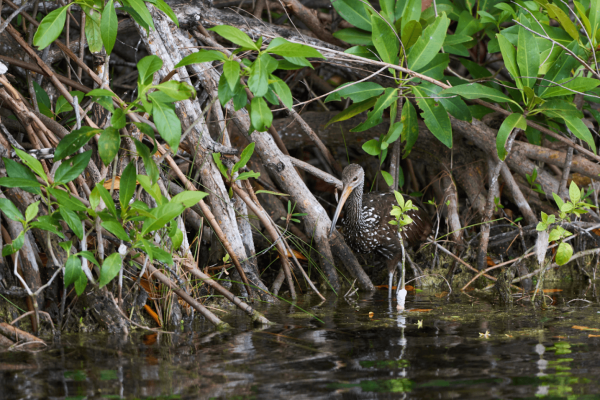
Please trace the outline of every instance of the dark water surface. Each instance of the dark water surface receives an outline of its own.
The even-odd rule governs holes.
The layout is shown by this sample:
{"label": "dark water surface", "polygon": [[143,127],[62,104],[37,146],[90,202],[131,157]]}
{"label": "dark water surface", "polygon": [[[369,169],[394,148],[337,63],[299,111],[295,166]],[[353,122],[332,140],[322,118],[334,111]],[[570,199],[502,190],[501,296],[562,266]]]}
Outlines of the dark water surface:
{"label": "dark water surface", "polygon": [[[296,304],[315,315],[310,316],[289,305],[259,306],[269,319],[279,324],[265,329],[254,329],[242,313],[225,319],[237,328],[224,332],[215,332],[206,324],[174,334],[134,333],[126,337],[104,334],[66,335],[38,353],[0,352],[0,399],[71,398],[207,399],[212,398],[243,399],[380,399],[527,399],[600,399],[600,306],[592,288],[551,292],[555,306],[544,311],[518,301],[512,308],[495,306],[483,300],[463,295],[450,296],[432,291],[409,292],[407,308],[414,310],[399,314],[387,298],[387,291],[349,301],[331,296],[321,304],[315,296],[305,296]],[[583,297],[593,303],[568,300]]]}

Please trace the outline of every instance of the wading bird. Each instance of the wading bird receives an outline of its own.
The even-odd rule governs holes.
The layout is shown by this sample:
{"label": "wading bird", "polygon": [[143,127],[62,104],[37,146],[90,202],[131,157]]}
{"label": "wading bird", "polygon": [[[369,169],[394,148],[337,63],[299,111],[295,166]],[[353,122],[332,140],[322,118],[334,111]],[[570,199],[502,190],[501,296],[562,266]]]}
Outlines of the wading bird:
{"label": "wading bird", "polygon": [[404,246],[414,247],[424,242],[432,230],[432,223],[427,213],[416,199],[409,196],[404,196],[406,200],[411,199],[418,209],[409,211],[407,215],[414,221],[399,232],[397,226],[388,223],[395,218],[390,213],[396,202],[396,198],[392,192],[375,192],[363,194],[364,184],[364,171],[362,167],[356,164],[350,164],[342,171],[342,179],[343,187],[340,200],[334,214],[330,231],[330,235],[334,232],[337,220],[343,207],[347,202],[345,216],[342,222],[344,238],[347,244],[355,251],[359,253],[367,253],[376,252],[384,256],[387,260],[387,267],[389,275],[389,289],[391,293],[393,275],[396,267],[402,258],[402,250],[399,235],[401,235]]}

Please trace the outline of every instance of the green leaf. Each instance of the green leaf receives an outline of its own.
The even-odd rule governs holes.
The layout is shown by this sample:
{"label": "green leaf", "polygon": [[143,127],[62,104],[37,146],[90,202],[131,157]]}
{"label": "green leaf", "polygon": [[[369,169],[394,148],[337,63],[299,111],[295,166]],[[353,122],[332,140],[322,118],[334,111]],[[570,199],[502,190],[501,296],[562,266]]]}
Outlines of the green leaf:
{"label": "green leaf", "polygon": [[549,82],[544,82],[544,84],[549,86],[549,88],[543,92],[542,98],[547,98],[552,97],[569,95],[574,94],[573,91],[582,92],[590,91],[600,85],[600,80],[592,78],[580,77],[576,77],[574,78],[567,78],[558,82],[562,86],[556,86]]}
{"label": "green leaf", "polygon": [[119,273],[121,269],[122,265],[122,261],[121,256],[117,251],[105,259],[102,265],[99,282],[99,287],[102,288],[115,278]]}
{"label": "green leaf", "polygon": [[75,211],[86,211],[86,206],[78,199],[72,196],[68,193],[62,190],[55,188],[47,188],[50,194],[55,197],[60,207],[64,207],[70,210]]}
{"label": "green leaf", "polygon": [[481,17],[480,20],[481,23],[485,24],[489,23],[496,24],[496,20],[493,15],[485,11],[478,11],[478,15]]}
{"label": "green leaf", "polygon": [[422,27],[420,23],[416,20],[412,20],[402,26],[402,32],[401,39],[404,46],[405,50],[409,49],[415,44],[422,33]]}
{"label": "green leaf", "polygon": [[548,242],[551,242],[559,240],[562,236],[562,234],[564,230],[560,227],[555,227],[550,233],[548,238]]}
{"label": "green leaf", "polygon": [[251,102],[250,114],[252,125],[257,131],[261,132],[266,131],[270,127],[272,123],[273,117],[272,113],[267,104],[262,97],[254,97]]}
{"label": "green leaf", "polygon": [[572,180],[569,189],[569,194],[570,198],[573,203],[578,203],[581,199],[581,194],[577,184],[573,181]]}
{"label": "green leaf", "polygon": [[453,35],[447,35],[444,42],[444,46],[449,46],[465,43],[470,41],[474,39],[470,36],[463,35],[459,34],[455,34]]}
{"label": "green leaf", "polygon": [[553,99],[553,100],[546,101],[543,105],[539,106],[536,110],[551,118],[563,118],[567,116],[571,116],[573,118],[583,118],[583,113],[577,109],[575,105],[571,103],[564,100]]}
{"label": "green leaf", "polygon": [[[236,93],[231,90],[228,83],[226,78],[222,73],[219,80],[218,89],[218,95],[221,105],[225,105],[234,97]],[[237,89],[243,86],[240,84],[235,88]],[[243,93],[246,91],[242,89]]]}
{"label": "green leaf", "polygon": [[389,23],[382,19],[377,14],[371,15],[372,31],[372,37],[373,43],[379,55],[384,62],[391,64],[396,64],[398,59],[399,43],[395,33]]}
{"label": "green leaf", "polygon": [[[532,88],[536,83],[540,62],[540,52],[535,38],[533,34],[522,27],[519,26],[517,56],[517,61],[523,85]],[[521,18],[521,20],[524,25],[528,25],[526,18]]]}
{"label": "green leaf", "polygon": [[[112,92],[110,90],[97,88],[92,90],[85,95],[85,96],[96,97],[116,97],[116,95]],[[82,99],[83,98],[78,99],[81,101]]]}
{"label": "green leaf", "polygon": [[574,1],[575,8],[577,9],[577,13],[582,22],[585,29],[589,36],[592,37],[592,30],[590,22],[586,14],[586,10],[585,8],[580,2]]}
{"label": "green leaf", "polygon": [[516,19],[517,17],[517,16],[514,10],[509,4],[505,3],[498,3],[500,4],[495,4],[494,7],[507,12],[508,13],[512,15],[512,17]]}
{"label": "green leaf", "polygon": [[19,149],[14,148],[14,150],[18,156],[23,162],[25,164],[35,173],[42,178],[48,183],[48,178],[41,164],[37,159],[25,152]]}
{"label": "green leaf", "polygon": [[95,135],[101,132],[103,130],[94,128],[87,126],[81,128],[73,131],[62,139],[57,146],[54,157],[54,162],[61,160],[77,151],[91,139]]}
{"label": "green leaf", "polygon": [[60,184],[64,184],[70,182],[78,177],[85,169],[89,163],[92,155],[92,149],[83,153],[77,155],[68,160],[63,161],[56,171],[54,179],[55,183]]}
{"label": "green leaf", "polygon": [[38,187],[20,187],[25,191],[36,194],[42,194],[37,183],[37,178],[29,168],[22,164],[12,160],[6,158],[2,158],[5,166],[7,175],[11,178],[15,178],[22,179],[30,181],[35,182]]}
{"label": "green leaf", "polygon": [[114,112],[111,118],[111,123],[112,127],[118,130],[125,127],[126,125],[126,115],[123,109],[117,108]]}
{"label": "green leaf", "polygon": [[[154,73],[158,71],[162,68],[163,64],[162,60],[158,56],[150,55],[143,58],[139,61],[137,65],[138,73],[138,82],[143,85],[148,85],[152,83]],[[187,57],[182,60],[183,62]]]}
{"label": "green leaf", "polygon": [[415,109],[411,102],[407,101],[403,106],[401,117],[401,120],[403,124],[403,128],[401,136],[402,140],[405,144],[403,147],[403,158],[405,158],[409,155],[412,148],[417,141],[419,132],[417,114]]}
{"label": "green leaf", "polygon": [[370,14],[364,4],[359,0],[332,0],[332,4],[334,8],[343,18],[345,20],[354,26],[367,31],[372,31]]}
{"label": "green leaf", "polygon": [[421,19],[422,9],[422,0],[409,0],[405,1],[397,1],[395,8],[395,16],[397,20],[402,19],[402,31],[404,28],[405,24],[411,21],[418,21]]}
{"label": "green leaf", "polygon": [[2,256],[5,257],[12,254],[16,253],[17,251],[21,249],[24,243],[24,231],[21,231],[17,237],[17,238],[13,240],[11,244],[9,244],[5,245],[2,251]]}
{"label": "green leaf", "polygon": [[[144,175],[137,175],[137,180],[146,192],[152,196],[156,200],[158,205],[167,203],[163,196],[157,183],[152,183],[148,177]],[[132,209],[136,205],[141,207],[141,202],[137,201],[132,204]],[[147,207],[142,209],[147,210]]]}
{"label": "green leaf", "polygon": [[389,129],[387,134],[383,137],[382,142],[387,142],[385,143],[391,144],[395,142],[400,136],[403,130],[403,123],[401,122],[397,122],[393,124],[392,124]]}
{"label": "green leaf", "polygon": [[575,40],[579,39],[579,34],[578,30],[575,25],[570,19],[568,15],[559,7],[557,5],[548,3],[543,6],[550,12],[551,11],[554,15],[550,17],[557,20],[562,26],[565,31]]}
{"label": "green leaf", "polygon": [[388,185],[388,186],[392,186],[394,181],[393,176],[389,173],[386,171],[382,170],[380,171],[385,181]]}
{"label": "green leaf", "polygon": [[573,254],[573,249],[570,244],[566,243],[560,243],[560,244],[557,249],[555,258],[557,265],[561,266],[567,263],[571,258]]}
{"label": "green leaf", "polygon": [[430,97],[440,102],[449,113],[456,118],[464,121],[471,122],[472,117],[468,107],[460,97],[456,96],[445,97],[438,94],[443,90],[438,86],[428,82],[422,82],[419,87]]}
{"label": "green leaf", "polygon": [[16,178],[0,178],[0,186],[15,188],[25,187],[28,188],[38,188],[42,185],[36,181],[32,181],[28,179]]}
{"label": "green leaf", "polygon": [[74,282],[75,291],[78,296],[81,296],[85,290],[88,281],[87,277],[85,273],[81,273],[83,274],[80,274],[78,279]]}
{"label": "green leaf", "polygon": [[564,204],[564,202],[556,193],[552,193],[554,199],[559,209],[561,209]]}
{"label": "green leaf", "polygon": [[[592,32],[591,36],[593,41],[596,37],[598,30],[600,26],[600,4],[596,1],[590,1],[589,21],[591,26]],[[599,43],[595,39],[594,44],[595,46]]]}
{"label": "green leaf", "polygon": [[379,155],[381,151],[379,141],[375,139],[371,139],[362,145],[362,149],[368,154],[374,156],[379,156]]}
{"label": "green leaf", "polygon": [[66,289],[70,284],[76,282],[79,278],[80,274],[84,274],[82,269],[81,262],[79,258],[73,255],[70,255],[65,264],[64,279],[64,284]]}
{"label": "green leaf", "polygon": [[224,38],[246,49],[251,49],[257,51],[261,49],[252,41],[248,35],[237,28],[227,25],[221,25],[208,29],[215,32]]}
{"label": "green leaf", "polygon": [[93,255],[93,253],[89,251],[83,251],[73,255],[76,256],[80,256],[86,259],[95,265],[99,267],[100,267],[100,265]]}
{"label": "green leaf", "polygon": [[46,91],[34,80],[32,82],[36,96],[39,107],[43,107],[46,112],[42,113],[50,118],[55,118],[50,109],[51,105],[50,99]]}
{"label": "green leaf", "polygon": [[121,138],[118,130],[111,126],[105,129],[100,136],[98,143],[98,152],[101,159],[104,165],[109,165],[114,159],[117,154],[120,147],[121,142]]}
{"label": "green leaf", "polygon": [[256,97],[262,97],[267,93],[268,89],[268,74],[264,59],[262,58],[265,56],[258,56],[252,65],[248,81],[248,87]]}
{"label": "green leaf", "polygon": [[354,28],[344,28],[346,29],[341,29],[333,33],[333,36],[338,39],[353,45],[373,45],[372,37],[370,32]]}
{"label": "green leaf", "polygon": [[516,58],[517,58],[517,53],[513,45],[501,34],[496,35],[504,63],[506,68],[516,83],[518,88],[523,88],[522,84]]}
{"label": "green leaf", "polygon": [[89,195],[90,208],[95,211],[98,206],[100,202],[101,197],[98,189],[98,185],[96,185],[92,190],[90,196]]}
{"label": "green leaf", "polygon": [[178,250],[181,246],[183,242],[183,234],[181,230],[177,227],[176,228],[174,234],[168,236],[172,239],[173,250]]}
{"label": "green leaf", "polygon": [[242,152],[240,156],[240,160],[235,164],[232,170],[232,174],[233,173],[237,172],[240,168],[244,167],[250,159],[254,151],[255,146],[255,142],[251,142]]}
{"label": "green leaf", "polygon": [[128,241],[127,242],[131,240],[120,223],[113,221],[107,221],[101,223],[102,227],[104,228],[111,233],[121,240],[126,241]]}
{"label": "green leaf", "polygon": [[384,88],[379,84],[372,82],[360,82],[355,84],[349,83],[344,85],[342,89],[330,94],[325,100],[325,103],[332,101],[338,101],[344,98],[350,98],[355,103],[361,102],[384,93]]}
{"label": "green leaf", "polygon": [[[194,98],[196,96],[196,92],[194,88],[190,85],[185,82],[175,80],[171,80],[152,87],[157,89],[163,93],[167,95],[175,101],[190,99]],[[238,65],[238,73],[239,71],[239,63]]]}
{"label": "green leaf", "polygon": [[119,198],[122,209],[126,209],[129,205],[130,200],[132,199],[135,192],[136,186],[136,177],[135,164],[130,162],[124,170],[121,176],[119,194]]}
{"label": "green leaf", "polygon": [[87,8],[86,14],[87,16],[85,23],[85,32],[86,38],[90,52],[95,53],[102,51],[102,42],[100,22],[100,15],[96,9],[90,9],[84,6],[84,10]]}
{"label": "green leaf", "polygon": [[266,50],[267,52],[279,55],[285,57],[289,57],[320,58],[324,59],[325,57],[317,50],[309,46],[296,43],[292,43],[285,39],[280,37],[275,37],[270,43]]}
{"label": "green leaf", "polygon": [[114,7],[113,0],[109,0],[107,4],[106,4],[102,13],[101,26],[101,35],[107,54],[111,53],[113,48],[116,41],[117,34],[118,28],[118,21],[116,12]]}
{"label": "green leaf", "polygon": [[426,125],[434,136],[449,148],[452,148],[452,130],[449,117],[447,112],[441,104],[437,104],[434,100],[426,96],[424,92],[419,87],[413,87],[412,90],[417,99],[417,103],[423,112],[421,114]]}
{"label": "green leaf", "polygon": [[71,249],[73,245],[72,240],[68,240],[70,241],[60,242],[58,244],[66,253],[70,254]]}
{"label": "green leaf", "polygon": [[255,179],[260,177],[260,173],[259,172],[249,171],[248,172],[244,172],[238,175],[238,176],[236,179],[236,181],[247,180],[245,179],[255,178]]}
{"label": "green leaf", "polygon": [[145,1],[139,0],[126,0],[127,5],[129,5],[139,16],[149,28],[154,29],[153,19],[147,7],[144,2]]}
{"label": "green leaf", "polygon": [[151,210],[151,214],[157,218],[154,220],[147,219],[144,223],[142,229],[142,234],[145,235],[150,232],[163,228],[167,223],[174,219],[182,213],[185,208],[184,204],[178,203],[169,202],[169,203],[161,205]]}
{"label": "green leaf", "polygon": [[40,201],[36,201],[36,202],[31,204],[27,207],[25,215],[26,219],[26,223],[34,219],[37,215],[39,211],[39,205]]}
{"label": "green leaf", "polygon": [[228,172],[227,168],[224,165],[221,160],[221,154],[219,153],[212,153],[212,156],[214,161],[224,178],[229,179]]}
{"label": "green leaf", "polygon": [[177,27],[179,27],[179,23],[176,15],[169,5],[163,0],[155,0],[153,3],[155,7],[162,11],[174,22]]}
{"label": "green leaf", "polygon": [[441,95],[454,94],[459,95],[469,100],[478,99],[486,99],[495,102],[511,102],[520,107],[518,103],[514,101],[500,91],[493,88],[476,83],[470,83],[452,87],[444,90],[440,93]]}
{"label": "green leaf", "polygon": [[55,111],[57,115],[63,112],[67,112],[73,110],[73,108],[71,104],[61,95],[57,100]]}
{"label": "green leaf", "polygon": [[447,31],[450,21],[444,12],[433,24],[428,26],[412,47],[408,55],[408,66],[410,70],[418,71],[429,63],[436,55],[440,50],[444,42]]}
{"label": "green leaf", "polygon": [[208,196],[208,194],[204,192],[200,191],[184,191],[174,196],[169,203],[178,203],[182,204],[186,208],[192,207],[199,203],[204,197]]}
{"label": "green leaf", "polygon": [[83,227],[81,221],[75,212],[68,209],[68,208],[64,207],[59,209],[61,215],[69,227],[75,234],[80,240],[83,239]]}
{"label": "green leaf", "polygon": [[24,218],[22,214],[16,206],[9,200],[5,198],[0,198],[0,210],[9,218],[14,221],[18,222],[24,220]]}
{"label": "green leaf", "polygon": [[525,118],[522,114],[518,113],[513,113],[508,116],[503,122],[498,131],[496,142],[497,151],[499,159],[503,161],[507,158],[507,154],[505,146],[508,139],[513,129],[517,128],[523,130],[527,129],[527,124]]}
{"label": "green leaf", "polygon": [[223,73],[225,76],[232,91],[234,90],[239,80],[240,72],[240,66],[238,62],[230,60],[226,60],[223,65]]}
{"label": "green leaf", "polygon": [[[279,97],[284,105],[288,108],[293,108],[293,97],[288,85],[284,81],[277,77],[273,75],[270,76],[271,81],[270,86]],[[245,91],[242,91],[244,96],[244,105],[247,100]],[[235,98],[234,101],[235,104]]]}
{"label": "green leaf", "polygon": [[227,60],[226,56],[222,52],[214,50],[206,50],[202,49],[197,52],[191,54],[183,58],[174,68],[179,68],[185,66],[198,63],[210,62],[215,61],[223,61]]}
{"label": "green leaf", "polygon": [[380,61],[378,57],[376,55],[376,49],[372,46],[354,46],[344,51],[344,53],[350,54],[377,61]]}
{"label": "green leaf", "polygon": [[61,7],[51,12],[43,18],[34,36],[33,43],[34,45],[39,47],[40,50],[45,48],[51,44],[55,40],[59,37],[65,25],[67,12],[69,5]]}
{"label": "green leaf", "polygon": [[578,138],[582,140],[588,144],[594,153],[596,153],[596,146],[592,135],[589,129],[582,120],[578,118],[574,118],[569,115],[563,115],[563,118],[568,129]]}
{"label": "green leaf", "polygon": [[359,103],[354,103],[343,111],[335,115],[325,126],[325,128],[333,123],[347,120],[365,111],[374,106],[377,100],[376,98],[372,98]]}
{"label": "green leaf", "polygon": [[396,20],[395,19],[394,11],[396,0],[379,0],[379,2],[381,9],[381,15],[387,20],[392,23]]}
{"label": "green leaf", "polygon": [[379,97],[375,103],[373,110],[368,113],[367,118],[364,122],[360,124],[356,127],[350,130],[352,132],[361,132],[374,126],[375,126],[381,122],[384,110],[390,106],[394,102],[397,97],[398,89],[392,88],[386,88],[383,94]]}
{"label": "green leaf", "polygon": [[109,192],[103,186],[104,180],[96,185],[95,189],[97,189],[101,197],[110,213],[116,218],[118,218],[118,217],[115,205],[113,200]]}
{"label": "green leaf", "polygon": [[155,100],[155,93],[153,93],[148,96],[153,100],[153,115],[156,126],[161,136],[175,153],[179,147],[181,136],[181,124],[179,119],[176,114],[174,105],[160,102]]}

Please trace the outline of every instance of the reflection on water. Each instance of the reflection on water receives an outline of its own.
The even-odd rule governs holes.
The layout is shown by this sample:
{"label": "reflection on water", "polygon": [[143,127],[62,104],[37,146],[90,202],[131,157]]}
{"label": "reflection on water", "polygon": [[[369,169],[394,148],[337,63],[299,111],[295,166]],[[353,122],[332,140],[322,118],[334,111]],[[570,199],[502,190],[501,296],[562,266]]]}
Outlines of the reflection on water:
{"label": "reflection on water", "polygon": [[568,290],[553,293],[556,308],[544,311],[520,304],[508,309],[463,295],[437,297],[435,292],[409,293],[407,308],[414,310],[399,314],[384,292],[360,298],[352,304],[330,295],[323,304],[309,295],[296,303],[315,316],[306,315],[288,304],[274,306],[264,305],[262,310],[277,326],[261,329],[254,329],[243,314],[234,314],[226,321],[238,328],[227,332],[213,332],[210,326],[199,323],[194,330],[171,335],[139,333],[124,337],[109,335],[67,335],[44,351],[36,353],[0,352],[0,399],[35,398],[116,398],[165,399],[177,398],[278,399],[334,398],[353,399],[503,399],[507,398],[574,399],[600,399],[600,332],[581,328],[600,328],[600,306],[596,298],[584,308],[567,306],[567,300],[585,295]]}

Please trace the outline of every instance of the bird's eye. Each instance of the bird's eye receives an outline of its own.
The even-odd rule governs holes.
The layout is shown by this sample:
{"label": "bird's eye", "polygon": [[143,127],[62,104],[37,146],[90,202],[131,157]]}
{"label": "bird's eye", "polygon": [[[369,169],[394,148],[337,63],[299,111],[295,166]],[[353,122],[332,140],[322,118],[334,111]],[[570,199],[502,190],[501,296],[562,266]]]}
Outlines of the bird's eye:
{"label": "bird's eye", "polygon": [[356,177],[352,180],[356,182],[358,179],[357,177]]}

